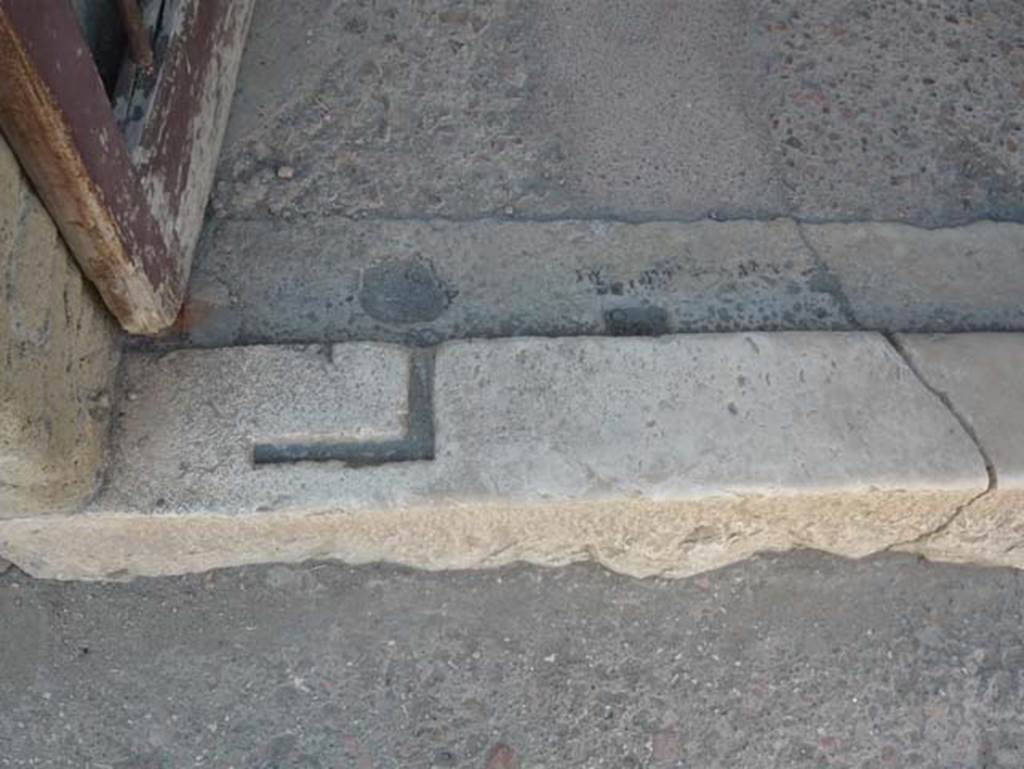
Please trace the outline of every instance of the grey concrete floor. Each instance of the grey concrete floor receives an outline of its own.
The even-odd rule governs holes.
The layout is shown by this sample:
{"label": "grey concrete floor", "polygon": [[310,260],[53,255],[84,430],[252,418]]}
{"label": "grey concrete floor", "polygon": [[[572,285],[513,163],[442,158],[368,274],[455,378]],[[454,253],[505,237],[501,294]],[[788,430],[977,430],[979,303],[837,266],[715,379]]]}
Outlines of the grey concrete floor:
{"label": "grey concrete floor", "polygon": [[333,564],[248,568],[189,577],[102,585],[35,582],[12,569],[0,580],[0,767],[290,769],[644,767],[756,768],[899,767],[1014,769],[1024,765],[1024,576],[1017,572],[938,565],[902,556],[884,556],[856,562],[806,552],[764,557],[682,582],[626,579],[587,565],[554,570],[518,567],[483,573],[418,573],[387,567],[350,568]]}
{"label": "grey concrete floor", "polygon": [[[600,287],[641,282],[638,302],[679,318],[668,331],[851,328],[827,274],[799,244],[769,257],[736,243],[696,252],[633,235],[623,224],[790,218],[799,222],[891,221],[927,227],[956,226],[984,220],[1024,221],[1024,6],[1017,0],[862,0],[486,0],[423,0],[412,4],[363,0],[258,1],[186,313],[168,346],[374,339],[421,344],[461,337],[608,333]],[[890,273],[909,298],[906,321],[895,330],[957,330],[1024,329],[1024,315],[999,306],[964,314],[960,305],[983,306],[990,272],[1015,287],[1024,273],[1024,248],[1010,269],[998,260],[966,249],[932,265],[924,288],[915,265],[895,265]],[[361,312],[362,276],[380,266],[390,277],[381,291],[408,303],[438,293],[434,306],[388,318]],[[854,254],[826,267],[836,274],[866,271],[886,256]],[[485,278],[518,269],[514,290]],[[947,307],[934,307],[935,286],[958,295]],[[589,226],[590,250],[572,244]]]}
{"label": "grey concrete floor", "polygon": [[[473,219],[507,212],[538,218],[742,218],[787,215],[813,220],[896,220],[933,225],[1024,215],[1024,7],[1017,1],[774,0],[424,0],[412,4],[356,0],[259,2],[222,164],[215,207],[238,217],[353,215]],[[284,165],[295,173],[284,180],[275,172]]]}

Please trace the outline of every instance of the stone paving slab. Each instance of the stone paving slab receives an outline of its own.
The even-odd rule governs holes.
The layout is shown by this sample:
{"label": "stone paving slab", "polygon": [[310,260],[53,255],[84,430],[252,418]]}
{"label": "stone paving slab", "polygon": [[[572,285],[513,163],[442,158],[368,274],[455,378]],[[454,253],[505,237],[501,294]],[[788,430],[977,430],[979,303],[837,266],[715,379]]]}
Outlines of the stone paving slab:
{"label": "stone paving slab", "polygon": [[121,376],[126,395],[115,423],[115,438],[105,496],[115,508],[127,504],[132,510],[188,509],[218,498],[228,505],[244,504],[239,491],[255,482],[253,476],[268,482],[264,496],[250,507],[253,511],[287,493],[267,474],[252,473],[255,446],[339,441],[366,442],[401,438],[407,428],[409,354],[396,346],[357,343],[345,346],[238,347],[215,350],[183,350],[163,354],[126,356]]}
{"label": "stone paving slab", "polygon": [[397,3],[386,9],[353,0],[297,0],[258,4],[220,165],[214,207],[223,214],[248,218],[341,215],[470,218],[514,213],[549,218],[760,218],[784,215],[815,221],[896,220],[932,227],[984,219],[1019,219],[1024,212],[1024,67],[1019,40],[1024,8],[1017,0],[902,2],[886,0],[782,0],[765,4],[736,0],[510,0],[454,5],[448,0]]}
{"label": "stone paving slab", "polygon": [[830,279],[803,241],[794,221],[624,224],[580,221],[524,222],[493,220],[466,223],[354,221],[336,218],[318,222],[223,222],[214,227],[201,247],[190,292],[186,334],[178,342],[199,345],[363,339],[428,344],[460,338],[538,335],[615,334],[621,327],[643,334],[644,315],[650,333],[808,328],[829,329],[848,325]]}
{"label": "stone paving slab", "polygon": [[427,345],[454,339],[480,337],[645,334],[733,331],[866,329],[904,331],[1024,330],[1024,225],[987,222],[935,230],[884,223],[809,225],[790,220],[635,224],[587,221],[528,222],[493,220],[469,222],[352,220],[336,218],[313,221],[224,221],[212,226],[201,247],[180,333],[157,343],[160,347],[368,340]]}
{"label": "stone paving slab", "polygon": [[[720,566],[760,551],[810,547],[858,557],[934,532],[989,486],[982,455],[953,413],[919,380],[890,342],[871,333],[784,333],[674,336],[657,339],[517,339],[447,343],[434,351],[433,399],[403,400],[413,362],[426,353],[368,344],[335,346],[328,371],[305,390],[296,390],[282,358],[309,356],[309,348],[256,347],[245,350],[246,366],[221,364],[218,351],[187,351],[128,360],[125,385],[138,396],[125,401],[113,435],[117,446],[103,493],[81,514],[0,522],[0,553],[33,574],[62,578],[116,579],[138,574],[172,574],[243,563],[334,557],[356,563],[387,560],[433,569],[497,565],[522,560],[550,565],[592,559],[624,573],[685,575]],[[390,415],[406,404],[409,425],[420,419],[416,409],[433,408],[433,455],[361,467],[336,461],[243,465],[255,438],[246,420],[226,413],[213,431],[202,412],[183,413],[164,404],[179,397],[182,405],[244,403],[266,356],[264,391],[287,393],[274,417],[275,430],[309,430],[309,412],[322,405],[325,380],[348,388],[335,404],[345,428],[380,427],[375,390],[387,392],[384,428],[394,428]],[[201,456],[229,456],[224,462],[194,463]]]}
{"label": "stone paving slab", "polygon": [[929,230],[901,224],[876,222],[801,226],[809,244],[836,282],[836,290],[844,299],[854,325],[861,328],[914,332],[1004,331],[1024,329],[1024,226],[1012,223],[982,222],[962,227]]}
{"label": "stone paving slab", "polygon": [[948,525],[910,548],[937,559],[1024,567],[1024,334],[964,334],[931,336],[902,336],[898,339],[912,364],[931,387],[948,399],[964,423],[974,432],[990,466],[992,489],[969,505]]}

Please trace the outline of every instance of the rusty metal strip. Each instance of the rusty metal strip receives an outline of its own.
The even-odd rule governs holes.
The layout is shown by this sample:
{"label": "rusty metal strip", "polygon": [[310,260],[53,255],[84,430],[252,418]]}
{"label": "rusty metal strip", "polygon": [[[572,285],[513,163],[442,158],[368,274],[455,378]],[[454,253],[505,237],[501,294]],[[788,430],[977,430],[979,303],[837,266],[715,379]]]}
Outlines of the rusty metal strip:
{"label": "rusty metal strip", "polygon": [[124,327],[137,332],[155,331],[173,321],[182,277],[177,267],[177,245],[167,241],[150,209],[143,187],[114,121],[104,89],[75,18],[66,0],[0,0],[0,126],[81,266]]}
{"label": "rusty metal strip", "polygon": [[168,0],[163,20],[166,36],[155,78],[131,145],[124,139],[67,0],[0,0],[0,125],[79,262],[121,324],[132,333],[155,334],[172,324],[181,303],[214,172],[254,0]]}

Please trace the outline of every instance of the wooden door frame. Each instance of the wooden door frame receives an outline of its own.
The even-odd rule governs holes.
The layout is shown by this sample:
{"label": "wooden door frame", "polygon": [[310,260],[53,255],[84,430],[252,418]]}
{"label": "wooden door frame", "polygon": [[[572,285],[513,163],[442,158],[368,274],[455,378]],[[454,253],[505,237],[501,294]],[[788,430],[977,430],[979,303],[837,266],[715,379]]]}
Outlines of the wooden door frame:
{"label": "wooden door frame", "polygon": [[162,16],[154,47],[157,67],[151,74],[127,64],[115,95],[118,113],[107,95],[68,0],[0,0],[0,127],[86,275],[124,328],[135,334],[158,334],[173,323],[183,302],[192,256],[202,223],[255,0],[154,0]]}

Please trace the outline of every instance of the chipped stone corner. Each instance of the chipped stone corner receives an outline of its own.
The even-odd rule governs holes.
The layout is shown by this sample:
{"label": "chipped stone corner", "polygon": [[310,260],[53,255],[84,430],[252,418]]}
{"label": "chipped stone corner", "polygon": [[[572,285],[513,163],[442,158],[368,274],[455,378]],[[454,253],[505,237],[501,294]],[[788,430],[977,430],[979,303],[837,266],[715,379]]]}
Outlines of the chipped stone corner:
{"label": "chipped stone corner", "polygon": [[91,286],[84,280],[51,219],[27,181],[8,146],[0,138],[0,351],[4,357],[0,369],[0,518],[75,509],[94,493],[102,471],[120,342],[116,326]]}

